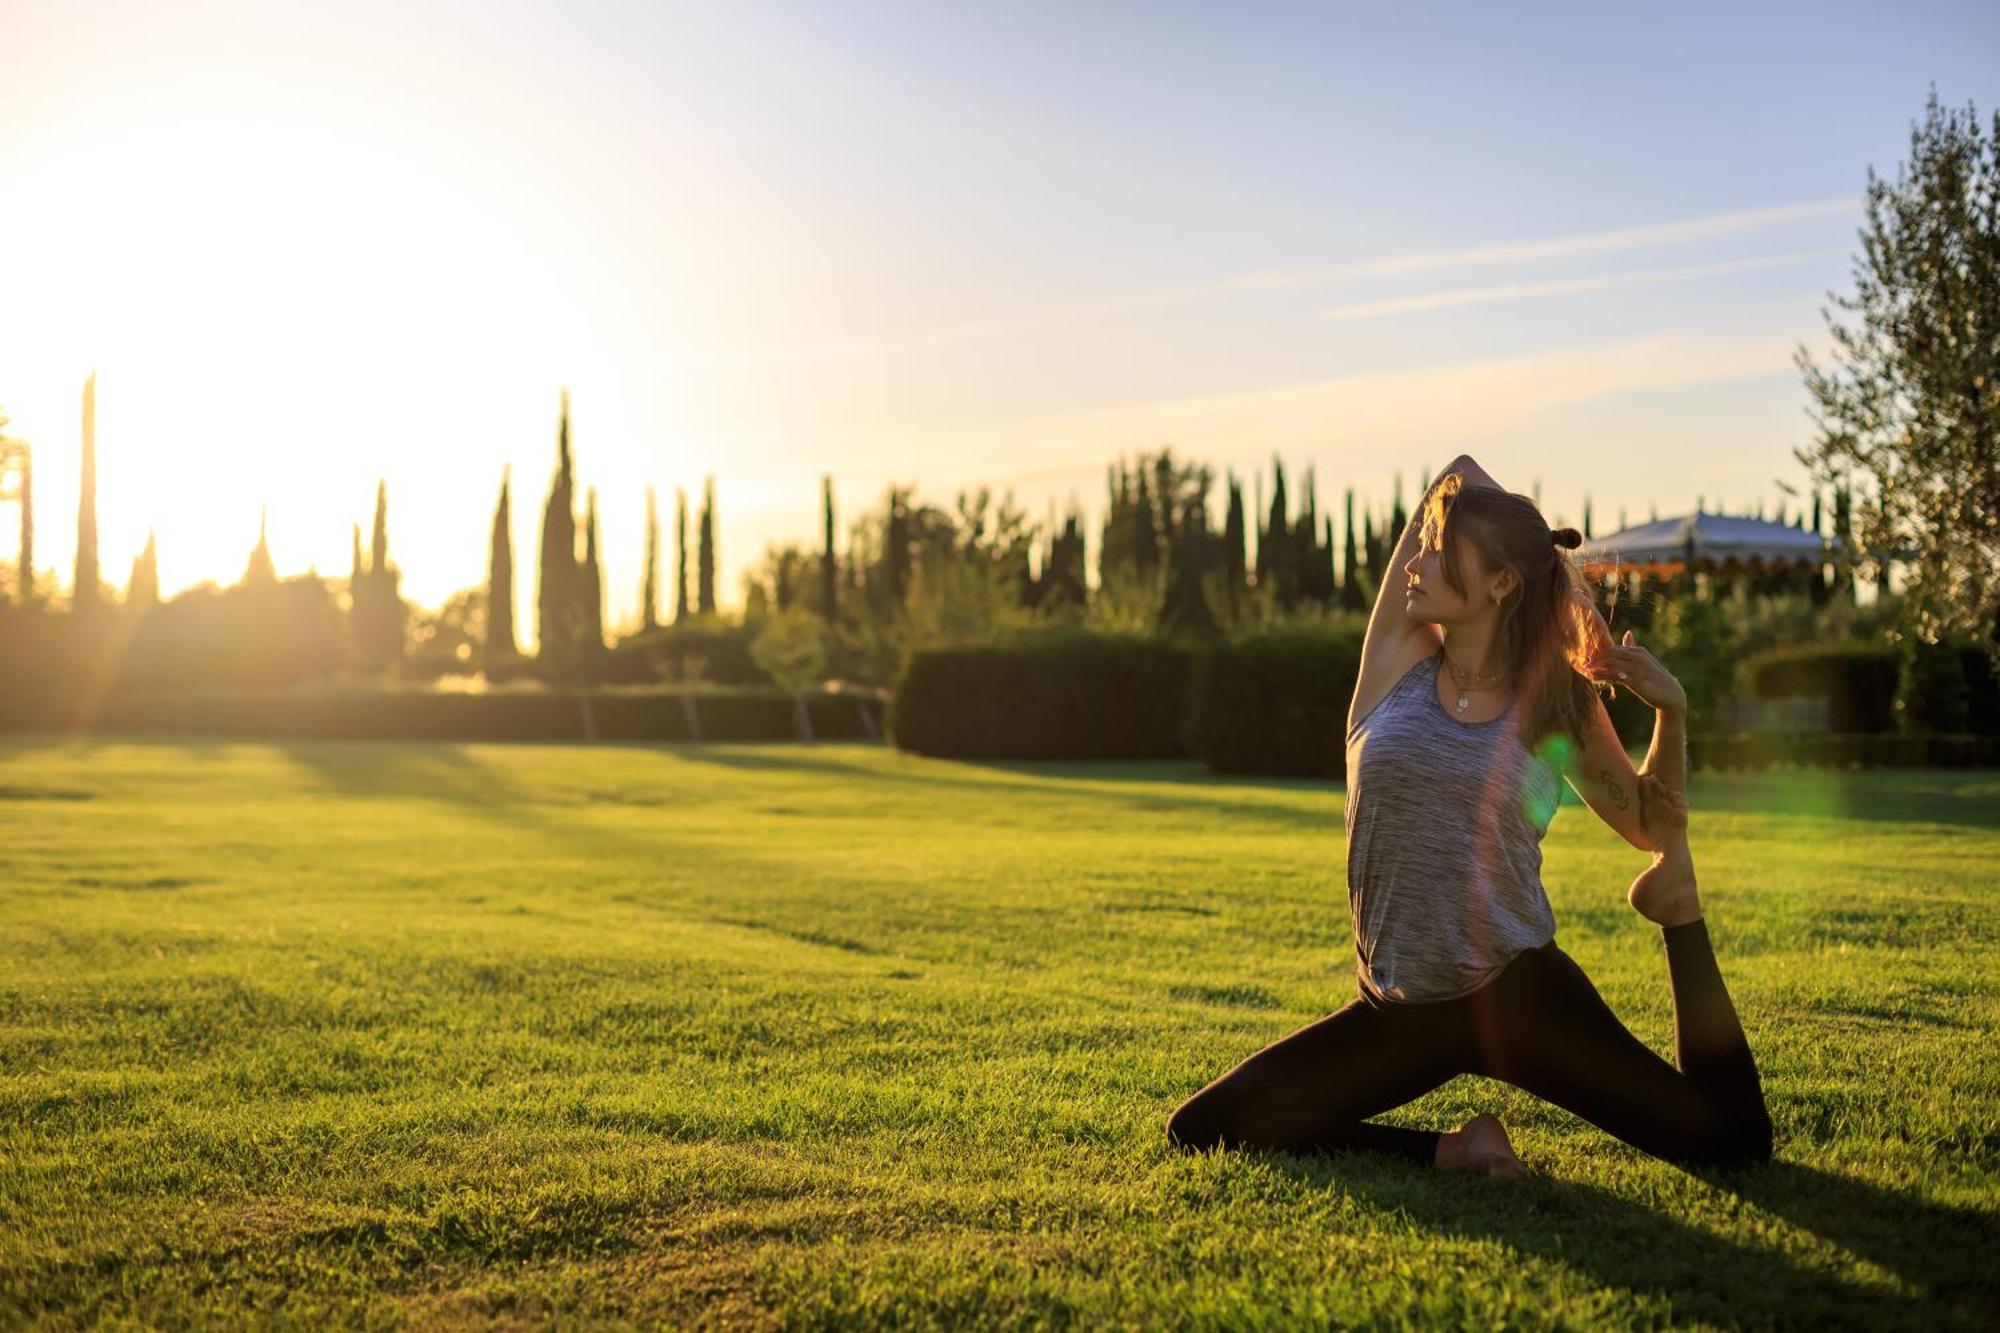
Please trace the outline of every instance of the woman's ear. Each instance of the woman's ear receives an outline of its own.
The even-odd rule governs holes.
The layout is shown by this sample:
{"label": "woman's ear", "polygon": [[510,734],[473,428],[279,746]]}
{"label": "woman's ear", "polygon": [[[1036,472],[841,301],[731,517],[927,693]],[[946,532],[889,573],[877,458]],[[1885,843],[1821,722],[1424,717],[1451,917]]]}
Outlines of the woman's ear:
{"label": "woman's ear", "polygon": [[1504,600],[1519,584],[1519,577],[1511,567],[1503,567],[1498,573],[1490,591],[1496,603]]}

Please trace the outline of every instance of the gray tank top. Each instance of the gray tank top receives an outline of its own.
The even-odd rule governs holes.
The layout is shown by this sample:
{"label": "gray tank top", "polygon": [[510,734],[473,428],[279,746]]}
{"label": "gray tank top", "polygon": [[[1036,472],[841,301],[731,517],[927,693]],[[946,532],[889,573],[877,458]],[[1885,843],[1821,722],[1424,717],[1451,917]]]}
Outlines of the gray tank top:
{"label": "gray tank top", "polygon": [[1554,917],[1540,878],[1540,841],[1560,800],[1561,774],[1526,749],[1515,735],[1515,706],[1489,722],[1468,724],[1449,716],[1435,694],[1441,651],[1413,665],[1348,733],[1346,744],[1347,878],[1360,984],[1375,996],[1389,1001],[1428,1002],[1454,998],[1481,987],[1521,951],[1546,944],[1554,937]]}

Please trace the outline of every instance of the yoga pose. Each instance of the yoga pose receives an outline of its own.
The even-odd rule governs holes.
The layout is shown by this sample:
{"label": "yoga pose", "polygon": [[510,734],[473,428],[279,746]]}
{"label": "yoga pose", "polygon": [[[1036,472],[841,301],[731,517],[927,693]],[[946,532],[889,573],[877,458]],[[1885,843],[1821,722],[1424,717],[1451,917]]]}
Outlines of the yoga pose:
{"label": "yoga pose", "polygon": [[[1250,1056],[1189,1098],[1169,1119],[1168,1138],[1179,1147],[1237,1146],[1294,1152],[1372,1148],[1444,1168],[1512,1178],[1525,1173],[1498,1119],[1480,1114],[1452,1133],[1369,1123],[1368,1117],[1412,1100],[1465,1072],[1504,1080],[1567,1109],[1648,1153],[1690,1166],[1769,1160],[1772,1133],[1755,1064],[1710,947],[1686,835],[1684,691],[1663,666],[1628,633],[1615,644],[1566,550],[1581,543],[1574,529],[1551,530],[1531,500],[1502,490],[1471,458],[1457,458],[1432,484],[1400,540],[1370,617],[1346,738],[1347,881],[1356,948],[1357,996],[1342,1008]],[[1653,859],[1628,888],[1629,904],[1662,928],[1675,1011],[1677,1069],[1632,1036],[1554,938],[1555,922],[1540,879],[1540,844],[1566,779],[1601,819]],[[1591,681],[1627,688],[1657,711],[1650,752],[1635,773]]]}

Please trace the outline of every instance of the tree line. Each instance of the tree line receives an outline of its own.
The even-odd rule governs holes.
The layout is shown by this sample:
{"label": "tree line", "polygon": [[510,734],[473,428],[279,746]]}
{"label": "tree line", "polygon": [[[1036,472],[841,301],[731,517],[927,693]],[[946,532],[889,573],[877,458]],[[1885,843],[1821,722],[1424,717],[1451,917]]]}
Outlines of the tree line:
{"label": "tree line", "polygon": [[[522,652],[516,612],[511,470],[503,469],[491,526],[487,580],[428,613],[408,603],[390,547],[387,479],[378,482],[368,541],[356,522],[345,593],[314,574],[282,579],[274,568],[263,523],[241,579],[228,589],[205,583],[160,606],[155,534],[135,561],[122,603],[97,572],[93,376],[84,384],[82,481],[71,614],[89,620],[119,612],[140,622],[117,647],[128,683],[277,682],[345,671],[422,677],[478,671],[495,680],[532,675],[556,684],[680,677],[687,664],[674,651],[692,628],[737,640],[736,665],[795,685],[826,676],[885,685],[911,649],[1061,623],[1172,636],[1216,637],[1290,618],[1356,616],[1371,605],[1408,514],[1399,475],[1387,505],[1366,504],[1347,486],[1338,515],[1321,512],[1313,467],[1295,488],[1281,457],[1247,484],[1232,469],[1221,476],[1220,521],[1213,514],[1217,469],[1164,449],[1106,465],[1104,516],[1091,534],[1073,497],[1063,517],[1032,523],[1009,493],[996,502],[989,487],[960,492],[950,508],[920,500],[913,485],[890,485],[882,501],[849,523],[843,548],[832,476],[822,478],[819,549],[774,542],[745,577],[745,614],[732,627],[716,613],[715,478],[706,478],[691,535],[687,493],[676,487],[672,620],[662,619],[662,544],[656,496],[648,487],[639,629],[607,643],[596,487],[579,488],[567,390],[560,395],[554,470],[542,505],[534,584],[535,654]],[[40,605],[25,560],[16,571],[20,606]],[[23,549],[32,551],[32,492],[21,486]],[[727,644],[709,643],[706,653],[729,675]]]}

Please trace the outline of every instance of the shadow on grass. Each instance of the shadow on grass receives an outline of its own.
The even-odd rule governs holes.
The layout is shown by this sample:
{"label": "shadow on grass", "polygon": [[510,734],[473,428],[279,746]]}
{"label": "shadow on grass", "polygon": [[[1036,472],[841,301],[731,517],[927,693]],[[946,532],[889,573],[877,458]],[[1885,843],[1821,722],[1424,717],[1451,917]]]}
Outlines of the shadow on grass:
{"label": "shadow on grass", "polygon": [[1992,1265],[1996,1236],[1994,1218],[1782,1160],[1749,1170],[1700,1172],[1697,1178],[1822,1239],[1852,1261],[1887,1269],[1920,1294],[1906,1296],[1803,1265],[1772,1248],[1741,1243],[1595,1185],[1544,1177],[1517,1184],[1424,1173],[1374,1154],[1358,1154],[1270,1156],[1278,1168],[1315,1184],[1333,1185],[1441,1236],[1498,1241],[1514,1251],[1568,1268],[1607,1288],[1655,1295],[1671,1302],[1672,1318],[1739,1325],[1984,1328],[2000,1292]]}
{"label": "shadow on grass", "polygon": [[1992,1312],[2000,1309],[2000,1219],[1994,1213],[1934,1202],[1875,1184],[1796,1163],[1778,1161],[1751,1172],[1703,1174],[1710,1183],[1893,1273],[1926,1292],[1940,1310],[1988,1327]]}
{"label": "shadow on grass", "polygon": [[[793,742],[743,743],[625,743],[670,751],[678,758],[749,772],[785,773],[948,787],[1016,796],[1033,793],[1110,802],[1135,810],[1214,813],[1266,819],[1314,830],[1325,827],[1326,810],[1220,795],[1243,791],[1325,798],[1340,796],[1344,784],[1333,780],[1216,774],[1194,759],[1057,761],[948,759],[914,755],[880,744],[865,747],[894,757],[891,764],[861,763]],[[1825,823],[1929,823],[1972,828],[2000,828],[2000,774],[1991,771],[1814,769],[1758,773],[1697,773],[1693,795],[1703,810],[1801,818]],[[1144,783],[1151,791],[1133,791],[1110,784]],[[899,772],[896,762],[935,765]],[[1563,803],[1583,807],[1565,785]],[[1009,774],[1011,781],[975,776]],[[864,742],[835,742],[836,748]]]}
{"label": "shadow on grass", "polygon": [[347,798],[416,797],[467,806],[489,806],[510,812],[535,805],[536,797],[507,774],[465,752],[460,745],[449,742],[366,742],[297,740],[268,742],[272,750],[308,773],[323,786]]}
{"label": "shadow on grass", "polygon": [[[944,767],[918,771],[849,762],[785,742],[723,749],[690,743],[668,746],[677,758],[749,772],[777,772],[907,784],[1008,796],[1045,795],[1068,801],[1086,799],[1111,803],[1128,810],[1179,813],[1202,812],[1269,820],[1309,830],[1324,830],[1339,811],[1180,793],[1139,792],[1101,784],[1136,783],[1213,791],[1238,788],[1324,797],[1339,792],[1339,786],[1322,781],[1226,776],[1209,773],[1191,761],[976,761],[935,759],[882,749],[907,762],[930,762]],[[981,771],[1016,775],[1014,782],[967,775]]]}

